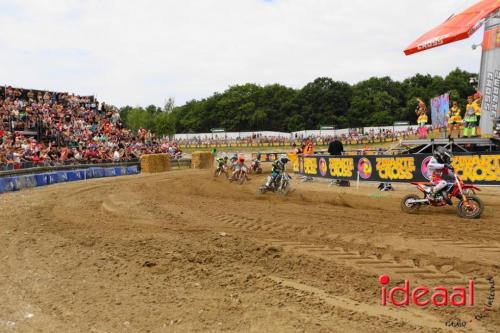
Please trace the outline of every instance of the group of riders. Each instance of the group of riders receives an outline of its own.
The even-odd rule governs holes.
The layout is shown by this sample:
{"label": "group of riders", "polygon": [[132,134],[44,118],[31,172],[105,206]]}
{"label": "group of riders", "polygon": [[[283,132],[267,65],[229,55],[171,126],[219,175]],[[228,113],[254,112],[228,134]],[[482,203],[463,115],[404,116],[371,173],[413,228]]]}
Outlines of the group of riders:
{"label": "group of riders", "polygon": [[[479,189],[472,184],[464,184],[458,175],[454,174],[454,168],[451,164],[452,156],[451,152],[442,146],[438,146],[433,151],[432,156],[427,164],[427,173],[431,178],[432,183],[416,182],[411,183],[424,193],[424,198],[420,199],[413,194],[405,196],[402,200],[402,210],[411,213],[423,205],[442,206],[453,205],[452,198],[458,198],[457,211],[458,215],[465,218],[479,218],[484,208],[484,204],[475,194]],[[230,157],[224,154],[216,158],[216,165],[215,176],[220,176],[223,172],[230,181],[237,181],[241,184],[247,179],[247,175],[252,169],[257,173],[255,166],[260,167],[261,162],[259,153],[249,168],[245,163],[245,157],[236,153]],[[286,167],[289,160],[288,156],[283,154],[272,163],[272,171],[265,184],[258,187],[258,193],[263,194],[269,191],[285,195],[290,192],[290,177],[286,171]],[[379,190],[388,190],[385,185]],[[232,173],[229,178],[230,169]]]}
{"label": "group of riders", "polygon": [[[434,198],[442,196],[450,205],[452,203],[443,192],[447,185],[447,181],[442,178],[445,176],[453,173],[454,169],[451,165],[452,154],[445,147],[437,147],[434,151],[432,157],[427,166],[428,171],[432,178],[433,187],[429,188],[429,194]],[[229,174],[229,170],[233,170],[229,180],[235,180],[242,171],[245,175],[249,173],[250,168],[246,165],[245,156],[235,153],[230,157],[226,154],[216,157],[216,171],[220,170]],[[272,169],[271,174],[267,179],[265,187],[271,188],[280,175],[285,172],[286,166],[290,160],[286,154],[284,154],[272,163]],[[256,165],[260,168],[261,160],[261,155],[257,154],[256,160],[253,160],[252,167]]]}
{"label": "group of riders", "polygon": [[[230,177],[230,181],[234,181],[243,174],[245,176],[249,173],[249,169],[255,171],[261,169],[261,153],[257,154],[256,159],[252,161],[252,166],[249,168],[246,164],[245,156],[237,153],[235,153],[230,157],[226,154],[216,157],[216,174],[218,170],[228,173],[228,170],[233,171]],[[286,154],[282,154],[272,164],[272,168],[271,175],[267,179],[265,187],[270,188],[274,185],[276,179],[285,172],[286,166],[290,160]]]}

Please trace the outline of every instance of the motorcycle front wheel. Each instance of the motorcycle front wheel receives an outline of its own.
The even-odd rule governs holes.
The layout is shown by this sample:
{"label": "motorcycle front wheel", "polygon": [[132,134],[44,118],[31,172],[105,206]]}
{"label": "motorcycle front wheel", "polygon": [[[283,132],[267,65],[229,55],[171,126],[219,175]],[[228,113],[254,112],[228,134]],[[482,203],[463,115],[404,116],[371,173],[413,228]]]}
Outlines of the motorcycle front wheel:
{"label": "motorcycle front wheel", "polygon": [[245,182],[247,178],[245,173],[241,172],[239,176],[238,183],[241,185]]}
{"label": "motorcycle front wheel", "polygon": [[460,200],[457,206],[457,212],[460,217],[468,219],[474,219],[480,217],[484,210],[484,205],[482,201],[479,197],[473,196],[467,196],[467,202]]}
{"label": "motorcycle front wheel", "polygon": [[268,190],[267,186],[263,185],[265,186],[260,186],[258,189],[258,193],[261,194],[265,194]]}
{"label": "motorcycle front wheel", "polygon": [[280,191],[280,194],[283,196],[287,196],[290,192],[290,187],[289,183],[284,183]]}
{"label": "motorcycle front wheel", "polygon": [[413,194],[409,194],[404,197],[401,201],[401,208],[403,212],[408,213],[415,213],[421,207],[421,203],[413,203],[410,201],[414,200],[418,200],[420,199],[418,195]]}

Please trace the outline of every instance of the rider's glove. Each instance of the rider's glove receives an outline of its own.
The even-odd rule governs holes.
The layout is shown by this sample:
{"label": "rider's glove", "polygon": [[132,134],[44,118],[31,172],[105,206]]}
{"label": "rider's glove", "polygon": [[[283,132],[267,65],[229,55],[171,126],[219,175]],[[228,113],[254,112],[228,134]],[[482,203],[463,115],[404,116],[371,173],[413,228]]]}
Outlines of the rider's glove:
{"label": "rider's glove", "polygon": [[454,170],[454,169],[451,165],[447,164],[445,164],[445,167],[449,170],[453,172]]}

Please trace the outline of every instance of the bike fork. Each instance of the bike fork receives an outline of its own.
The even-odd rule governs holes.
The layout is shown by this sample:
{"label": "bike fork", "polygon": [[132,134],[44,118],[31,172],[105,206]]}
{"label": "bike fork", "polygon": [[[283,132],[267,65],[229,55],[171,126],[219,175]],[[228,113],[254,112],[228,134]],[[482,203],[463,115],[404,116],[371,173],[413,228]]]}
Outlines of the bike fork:
{"label": "bike fork", "polygon": [[457,180],[456,182],[460,192],[463,202],[467,203],[468,201],[467,197],[464,195],[460,182]]}

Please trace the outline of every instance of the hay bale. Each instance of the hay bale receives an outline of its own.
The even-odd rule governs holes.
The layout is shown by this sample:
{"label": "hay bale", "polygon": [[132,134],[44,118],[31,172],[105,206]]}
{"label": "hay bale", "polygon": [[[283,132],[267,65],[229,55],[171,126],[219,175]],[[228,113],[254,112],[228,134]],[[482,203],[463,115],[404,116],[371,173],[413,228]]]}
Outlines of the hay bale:
{"label": "hay bale", "polygon": [[193,152],[192,155],[191,167],[193,168],[204,169],[213,168],[214,166],[214,161],[213,156],[211,152]]}
{"label": "hay bale", "polygon": [[168,154],[147,154],[140,157],[141,168],[141,172],[148,173],[155,173],[168,171],[171,169],[170,162],[170,158]]}

